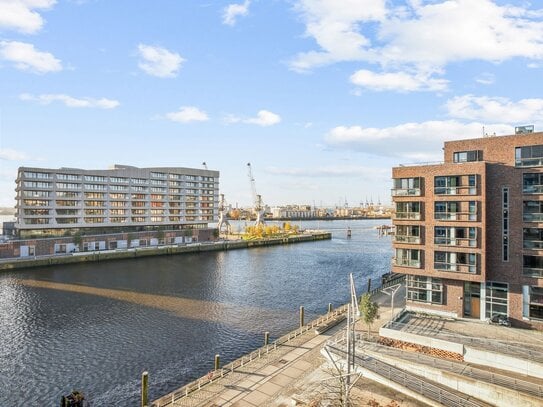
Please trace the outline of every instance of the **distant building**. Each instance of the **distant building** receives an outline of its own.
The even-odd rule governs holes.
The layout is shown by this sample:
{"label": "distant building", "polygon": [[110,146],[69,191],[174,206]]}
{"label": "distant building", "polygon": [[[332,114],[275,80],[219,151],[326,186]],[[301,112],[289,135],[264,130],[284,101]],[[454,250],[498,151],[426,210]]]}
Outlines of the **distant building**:
{"label": "distant building", "polygon": [[393,272],[407,274],[407,307],[454,316],[484,320],[495,314],[507,315],[518,325],[529,325],[543,327],[543,133],[529,133],[446,142],[444,146],[444,164],[393,167],[393,183],[392,197],[395,205],[394,223],[395,227]]}
{"label": "distant building", "polygon": [[63,236],[78,233],[85,235],[156,230],[172,230],[190,228],[207,228],[208,222],[217,222],[218,214],[219,171],[174,167],[140,168],[116,164],[111,170],[88,170],[68,168],[53,169],[20,167],[16,181],[16,232],[19,238]]}

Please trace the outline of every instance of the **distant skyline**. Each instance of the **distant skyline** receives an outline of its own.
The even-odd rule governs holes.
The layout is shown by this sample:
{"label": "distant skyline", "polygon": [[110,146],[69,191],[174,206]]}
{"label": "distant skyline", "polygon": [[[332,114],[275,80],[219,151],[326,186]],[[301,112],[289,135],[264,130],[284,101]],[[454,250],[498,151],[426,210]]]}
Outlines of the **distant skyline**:
{"label": "distant skyline", "polygon": [[231,205],[248,206],[252,201],[246,163],[251,162],[257,190],[269,206],[297,203],[331,206],[347,203],[352,207],[368,200],[390,203],[391,167],[405,163],[441,161],[443,141],[514,133],[514,126],[531,124],[543,131],[543,5],[542,1],[438,0],[272,0],[212,1],[0,0],[0,207],[14,207],[16,169],[20,166],[59,168],[105,169],[116,163],[144,167],[173,166],[202,168],[204,160],[210,169],[221,171],[220,189]]}

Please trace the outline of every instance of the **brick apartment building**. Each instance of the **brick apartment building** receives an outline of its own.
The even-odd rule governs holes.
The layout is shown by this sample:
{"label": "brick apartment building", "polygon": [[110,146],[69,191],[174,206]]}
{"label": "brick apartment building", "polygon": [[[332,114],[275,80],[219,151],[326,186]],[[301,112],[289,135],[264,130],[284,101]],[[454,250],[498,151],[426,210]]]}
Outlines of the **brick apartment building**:
{"label": "brick apartment building", "polygon": [[509,316],[515,326],[532,326],[543,329],[543,133],[523,133],[523,127],[515,135],[486,137],[475,139],[446,142],[444,146],[444,164],[401,166],[393,168],[393,185],[392,196],[396,211],[393,221],[395,226],[393,272],[407,274],[407,308],[459,317],[484,320],[497,313]]}

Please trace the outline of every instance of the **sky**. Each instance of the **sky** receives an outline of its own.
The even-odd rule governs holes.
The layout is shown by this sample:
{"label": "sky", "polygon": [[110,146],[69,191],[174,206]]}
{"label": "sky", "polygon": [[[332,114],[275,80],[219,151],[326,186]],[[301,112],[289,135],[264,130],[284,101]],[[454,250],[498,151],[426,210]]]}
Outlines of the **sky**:
{"label": "sky", "polygon": [[220,189],[229,204],[245,206],[253,202],[246,164],[250,161],[257,189],[265,204],[358,205],[368,201],[390,203],[391,168],[400,164],[441,161],[443,141],[514,133],[514,126],[531,124],[543,131],[543,1],[437,0],[237,0],[221,1],[189,0],[0,0],[0,207],[14,205],[17,167],[105,169],[115,164],[149,167],[172,166],[202,168],[202,162],[220,173]]}

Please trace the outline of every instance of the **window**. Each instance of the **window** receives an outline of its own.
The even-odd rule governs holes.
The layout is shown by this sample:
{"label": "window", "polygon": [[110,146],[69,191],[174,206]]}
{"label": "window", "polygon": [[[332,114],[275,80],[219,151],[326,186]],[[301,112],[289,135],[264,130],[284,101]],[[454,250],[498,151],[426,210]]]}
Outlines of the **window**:
{"label": "window", "polygon": [[523,248],[528,249],[543,250],[543,229],[537,228],[523,228]]}
{"label": "window", "polygon": [[80,184],[72,183],[63,183],[57,182],[56,184],[56,188],[61,189],[78,189],[80,188]]}
{"label": "window", "polygon": [[421,202],[396,202],[396,219],[408,219],[421,220]]}
{"label": "window", "polygon": [[[420,226],[406,225],[396,225],[395,242],[407,243],[420,244],[421,241],[420,236]],[[209,209],[208,212],[201,211],[204,213],[212,213],[213,209]]]}
{"label": "window", "polygon": [[128,183],[128,178],[120,177],[110,177],[110,182],[115,183]]}
{"label": "window", "polygon": [[152,178],[166,178],[166,174],[161,172],[151,172],[150,174]]}
{"label": "window", "polygon": [[40,216],[49,215],[50,211],[51,210],[45,209],[24,209],[24,215],[36,216]]}
{"label": "window", "polygon": [[50,179],[52,178],[52,174],[48,173],[35,172],[31,172],[25,171],[24,173],[24,177],[26,178],[45,179]]}
{"label": "window", "polygon": [[535,145],[533,146],[517,147],[515,150],[515,166],[520,167],[524,167],[539,166],[543,165],[543,145]]}
{"label": "window", "polygon": [[70,218],[56,218],[56,223],[59,224],[74,224],[78,223],[78,218],[74,217]]}
{"label": "window", "polygon": [[486,307],[486,318],[489,318],[495,314],[508,315],[508,303],[507,299],[508,293],[508,283],[487,282],[485,290],[486,301],[485,299]]}
{"label": "window", "polygon": [[84,215],[103,215],[105,214],[105,210],[103,209],[85,209],[84,213],[86,214]]}
{"label": "window", "polygon": [[523,201],[523,222],[543,222],[543,201]]}
{"label": "window", "polygon": [[85,194],[85,198],[92,199],[103,199],[105,195],[104,193],[86,192]]}
{"label": "window", "polygon": [[404,249],[398,248],[396,249],[395,264],[396,266],[409,267],[414,267],[419,268],[421,267],[421,263],[420,259],[421,255],[420,250],[408,249]]}
{"label": "window", "polygon": [[137,178],[132,178],[131,181],[134,184],[147,184],[148,182],[148,180],[147,179]]}
{"label": "window", "polygon": [[528,294],[529,292],[529,298],[528,302],[529,306],[528,311],[529,311],[528,316],[529,318],[534,319],[543,320],[543,287],[529,286]]}
{"label": "window", "polygon": [[56,200],[55,204],[57,205],[55,206],[78,206],[79,204],[79,202],[78,201],[68,200]]}
{"label": "window", "polygon": [[454,152],[453,155],[453,162],[457,163],[466,162],[482,161],[483,159],[483,154],[482,150],[471,150],[473,151]]}
{"label": "window", "polygon": [[503,187],[502,190],[502,261],[506,262],[509,261],[509,187]]}
{"label": "window", "polygon": [[80,175],[70,174],[57,174],[56,176],[58,180],[62,180],[77,181],[81,180],[81,176]]}
{"label": "window", "polygon": [[47,191],[23,191],[22,195],[23,197],[36,198],[49,197],[51,192]]}
{"label": "window", "polygon": [[476,273],[477,271],[477,254],[473,253],[464,253],[437,251],[434,254],[434,269],[441,271]]}
{"label": "window", "polygon": [[107,186],[106,185],[96,184],[84,184],[85,189],[88,190],[107,190]]}
{"label": "window", "polygon": [[85,217],[84,220],[85,223],[89,223],[94,224],[99,223],[103,223],[105,222],[105,218],[103,217]]}
{"label": "window", "polygon": [[407,287],[407,298],[412,301],[419,302],[423,302],[435,304],[443,304],[443,285],[441,279],[421,276],[407,275],[407,279],[406,283]]}
{"label": "window", "polygon": [[24,181],[23,185],[27,188],[51,188],[51,183],[49,182],[29,181]]}
{"label": "window", "polygon": [[115,191],[128,191],[128,186],[122,185],[110,185],[110,190]]}
{"label": "window", "polygon": [[523,255],[523,275],[529,277],[539,278],[543,278],[543,256]]}
{"label": "window", "polygon": [[84,177],[85,181],[98,182],[107,182],[107,177],[101,176],[95,176],[85,175]]}
{"label": "window", "polygon": [[127,198],[127,194],[119,193],[110,193],[110,199],[125,199]]}
{"label": "window", "polygon": [[434,229],[434,244],[439,245],[471,247],[477,247],[477,228],[473,227],[464,228],[436,226]]}
{"label": "window", "polygon": [[57,197],[62,198],[78,198],[80,194],[79,192],[63,191],[57,191],[56,194]]}
{"label": "window", "polygon": [[26,206],[49,206],[49,201],[47,200],[40,200],[24,199],[23,201],[23,205]]}
{"label": "window", "polygon": [[543,193],[543,173],[524,173],[523,176],[523,194],[539,194]]}
{"label": "window", "polygon": [[56,209],[56,211],[57,215],[62,216],[68,215],[72,216],[80,214],[78,209]]}
{"label": "window", "polygon": [[404,196],[406,195],[411,196],[417,196],[421,195],[422,182],[422,178],[416,177],[418,178],[397,178],[393,180],[393,185],[392,196]]}

